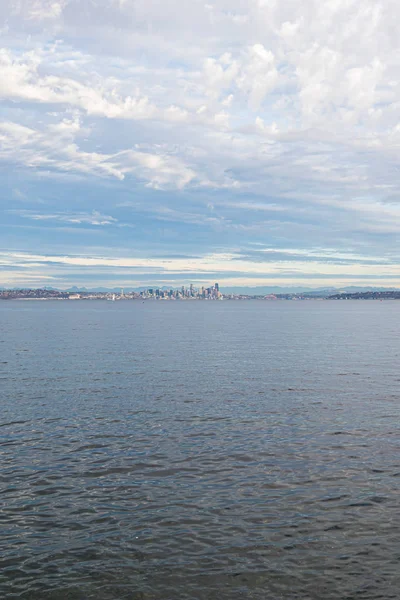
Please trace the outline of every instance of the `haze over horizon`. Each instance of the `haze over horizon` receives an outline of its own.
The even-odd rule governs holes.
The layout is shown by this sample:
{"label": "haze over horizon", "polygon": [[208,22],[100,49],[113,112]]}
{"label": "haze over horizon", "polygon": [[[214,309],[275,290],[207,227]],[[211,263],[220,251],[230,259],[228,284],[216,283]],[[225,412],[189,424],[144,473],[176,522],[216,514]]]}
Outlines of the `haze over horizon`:
{"label": "haze over horizon", "polygon": [[392,0],[386,2],[345,0],[332,1],[218,0],[181,2],[146,0],[3,0],[0,7],[0,174],[0,287],[127,287],[207,285],[217,280],[223,288],[272,286],[289,287],[399,287],[400,179],[400,103],[399,6]]}

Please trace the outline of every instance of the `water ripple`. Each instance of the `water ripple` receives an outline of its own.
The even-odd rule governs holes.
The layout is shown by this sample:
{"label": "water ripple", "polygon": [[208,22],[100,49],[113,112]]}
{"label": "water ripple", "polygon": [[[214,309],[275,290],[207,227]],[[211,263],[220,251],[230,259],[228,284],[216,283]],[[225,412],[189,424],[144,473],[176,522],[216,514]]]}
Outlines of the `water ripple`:
{"label": "water ripple", "polygon": [[[400,494],[398,367],[396,356],[400,351],[400,305],[386,304],[384,319],[377,304],[327,303],[314,312],[311,303],[192,305],[146,306],[146,318],[141,305],[118,305],[113,309],[78,304],[73,310],[60,303],[50,312],[42,302],[29,309],[12,303],[0,308],[2,339],[0,362],[6,376],[2,381],[2,415],[0,421],[0,524],[2,532],[0,554],[0,597],[33,600],[168,600],[281,599],[317,600],[399,598]],[[386,339],[386,345],[375,345],[378,333]]]}

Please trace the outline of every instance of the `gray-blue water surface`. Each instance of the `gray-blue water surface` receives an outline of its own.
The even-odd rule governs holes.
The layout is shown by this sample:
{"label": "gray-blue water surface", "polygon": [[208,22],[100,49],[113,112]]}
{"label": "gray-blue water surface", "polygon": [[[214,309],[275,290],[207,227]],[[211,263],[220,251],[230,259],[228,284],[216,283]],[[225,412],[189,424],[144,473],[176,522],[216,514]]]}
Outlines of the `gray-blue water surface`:
{"label": "gray-blue water surface", "polygon": [[4,301],[0,303],[0,488],[0,597],[39,600],[125,600],[354,599],[400,598],[400,405],[399,400],[400,302],[349,301],[267,302],[200,302]]}

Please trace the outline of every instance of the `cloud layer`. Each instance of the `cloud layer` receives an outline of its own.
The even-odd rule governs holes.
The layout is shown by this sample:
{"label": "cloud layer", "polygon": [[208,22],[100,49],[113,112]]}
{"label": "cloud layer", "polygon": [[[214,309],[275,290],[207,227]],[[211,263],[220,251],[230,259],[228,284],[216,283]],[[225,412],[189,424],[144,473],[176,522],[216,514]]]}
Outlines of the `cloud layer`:
{"label": "cloud layer", "polygon": [[[166,273],[177,283],[218,277],[224,285],[261,285],[279,278],[287,284],[309,283],[315,285],[384,281],[398,286],[400,258],[396,241],[400,231],[400,169],[398,150],[400,139],[400,60],[398,52],[399,9],[393,0],[385,2],[346,0],[276,2],[272,0],[148,1],[136,0],[3,0],[0,9],[0,157],[2,184],[0,196],[2,250],[6,259],[0,263],[0,285],[38,282],[71,285],[86,276],[88,285],[115,281],[122,284],[163,283]],[[32,258],[58,256],[80,257],[81,264]]]}

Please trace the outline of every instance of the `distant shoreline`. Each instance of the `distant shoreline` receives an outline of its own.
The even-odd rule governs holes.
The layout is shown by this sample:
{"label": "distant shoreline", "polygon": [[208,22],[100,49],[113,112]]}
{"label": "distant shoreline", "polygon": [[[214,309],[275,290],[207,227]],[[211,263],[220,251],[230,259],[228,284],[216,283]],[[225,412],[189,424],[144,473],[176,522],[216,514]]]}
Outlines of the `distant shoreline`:
{"label": "distant shoreline", "polygon": [[38,302],[38,301],[45,302],[52,301],[77,303],[86,302],[108,302],[112,303],[140,302],[155,302],[159,303],[172,302],[210,302],[214,303],[222,300],[226,302],[246,302],[253,301],[274,303],[275,302],[281,302],[330,301],[387,301],[400,300],[400,296],[392,297],[347,297],[304,297],[278,298],[274,299],[261,297],[247,297],[235,298],[225,297],[219,300],[212,300],[195,298],[169,299],[143,298],[127,298],[112,300],[107,298],[87,297],[76,299],[51,297],[45,298],[23,297],[11,297],[5,298],[0,297],[0,301],[8,302],[12,301],[25,302],[31,301]]}
{"label": "distant shoreline", "polygon": [[202,287],[198,289],[192,285],[178,289],[170,289],[150,288],[139,291],[123,291],[117,292],[112,290],[100,291],[59,290],[51,288],[30,288],[0,289],[0,300],[48,300],[91,301],[105,300],[110,302],[133,301],[213,301],[244,301],[255,300],[272,302],[281,300],[292,301],[321,300],[400,300],[400,289],[384,290],[368,290],[352,291],[329,289],[323,289],[314,291],[269,293],[259,294],[231,293],[224,293],[220,290],[219,283],[208,288]]}

